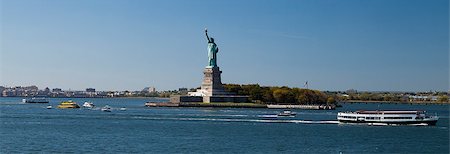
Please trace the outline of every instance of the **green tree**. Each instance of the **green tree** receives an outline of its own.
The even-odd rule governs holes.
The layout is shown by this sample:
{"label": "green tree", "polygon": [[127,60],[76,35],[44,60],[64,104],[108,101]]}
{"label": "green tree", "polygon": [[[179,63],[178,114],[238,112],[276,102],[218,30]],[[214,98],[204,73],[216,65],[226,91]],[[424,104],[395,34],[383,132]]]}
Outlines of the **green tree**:
{"label": "green tree", "polygon": [[300,104],[306,104],[308,101],[308,99],[305,94],[299,94],[297,97],[297,102]]}
{"label": "green tree", "polygon": [[381,95],[377,93],[371,93],[369,99],[370,100],[377,101],[381,101],[382,99]]}
{"label": "green tree", "polygon": [[290,90],[291,89],[283,88],[279,88],[281,89],[277,89],[273,91],[273,95],[277,103],[291,103],[289,104],[295,103],[295,98],[293,94]]}
{"label": "green tree", "polygon": [[370,100],[370,93],[366,92],[365,92],[361,94],[360,94],[359,98],[361,98],[359,99],[365,101]]}
{"label": "green tree", "polygon": [[438,96],[438,97],[437,101],[441,103],[448,103],[448,99],[449,99],[448,95],[442,95]]}
{"label": "green tree", "polygon": [[393,96],[389,94],[383,96],[383,101],[393,101]]}
{"label": "green tree", "polygon": [[262,100],[263,94],[263,92],[261,88],[258,84],[250,84],[248,85],[243,85],[241,86],[242,88],[241,94],[245,95],[249,95],[251,100]]}
{"label": "green tree", "polygon": [[[235,93],[241,95],[248,95],[252,101],[257,102],[271,103],[292,104],[323,104],[327,102],[328,96],[323,92],[316,90],[305,89],[297,88],[290,88],[285,86],[281,87],[262,87],[257,84],[242,85],[234,84],[225,84],[224,86],[227,91]],[[335,93],[326,93],[335,99]]]}
{"label": "green tree", "polygon": [[267,103],[275,102],[275,100],[273,96],[273,88],[268,87],[264,87],[262,91],[263,91],[262,94],[263,92],[262,101],[263,101]]}
{"label": "green tree", "polygon": [[235,84],[225,84],[223,85],[226,91],[231,92],[237,94],[241,91],[242,91],[242,89],[241,85]]}
{"label": "green tree", "polygon": [[336,101],[334,97],[328,97],[327,102],[327,104],[332,104],[336,103]]}

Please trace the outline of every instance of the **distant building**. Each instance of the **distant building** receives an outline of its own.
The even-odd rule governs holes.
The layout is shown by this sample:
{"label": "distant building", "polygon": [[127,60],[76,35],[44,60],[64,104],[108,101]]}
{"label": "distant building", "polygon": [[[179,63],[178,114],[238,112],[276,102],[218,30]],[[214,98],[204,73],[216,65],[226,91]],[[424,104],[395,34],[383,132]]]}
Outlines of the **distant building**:
{"label": "distant building", "polygon": [[154,87],[150,87],[149,90],[150,93],[152,93],[156,92],[156,88]]}
{"label": "distant building", "polygon": [[[119,95],[118,92],[108,91],[108,92],[106,92],[106,95],[107,97],[115,97],[115,96]],[[116,94],[117,93],[117,94]]]}
{"label": "distant building", "polygon": [[353,94],[357,93],[357,90],[353,89],[350,89],[345,92],[348,94]]}
{"label": "distant building", "polygon": [[146,93],[155,93],[156,92],[156,88],[154,87],[145,87],[142,91]]}
{"label": "distant building", "polygon": [[3,97],[7,97],[16,96],[16,92],[12,89],[7,89],[3,91],[2,95]]}
{"label": "distant building", "polygon": [[54,93],[61,93],[62,91],[62,89],[58,88],[53,88],[52,91]]}
{"label": "distant building", "polygon": [[439,96],[434,96],[418,95],[415,95],[407,97],[409,98],[409,101],[437,101],[438,97]]}
{"label": "distant building", "polygon": [[[84,93],[85,97],[96,97],[97,96],[97,92],[96,92],[95,88],[86,88],[86,92]],[[84,94],[78,94],[78,96],[82,96]]]}
{"label": "distant building", "polygon": [[93,88],[87,88],[86,91],[88,93],[95,93],[97,91]]}
{"label": "distant building", "polygon": [[132,96],[134,94],[131,92],[126,90],[126,91],[123,92],[123,95],[129,97],[127,96]]}
{"label": "distant building", "polygon": [[2,87],[2,89],[0,92],[1,93],[0,95],[6,97],[10,97],[21,96],[26,97],[31,96],[35,96],[38,94],[39,90],[37,86],[28,86],[24,87],[20,86],[15,86],[17,87]]}
{"label": "distant building", "polygon": [[39,97],[47,97],[51,95],[51,92],[49,88],[47,87],[43,90],[39,90],[36,96]]}
{"label": "distant building", "polygon": [[24,87],[22,88],[26,91],[30,91],[37,92],[39,90],[37,86],[33,85],[32,86]]}
{"label": "distant building", "polygon": [[188,88],[179,88],[178,90],[181,95],[185,95],[188,94]]}
{"label": "distant building", "polygon": [[1,86],[0,87],[0,97],[3,97],[3,92],[5,89],[5,87]]}
{"label": "distant building", "polygon": [[49,88],[47,86],[44,90],[45,93],[48,94],[51,92]]}

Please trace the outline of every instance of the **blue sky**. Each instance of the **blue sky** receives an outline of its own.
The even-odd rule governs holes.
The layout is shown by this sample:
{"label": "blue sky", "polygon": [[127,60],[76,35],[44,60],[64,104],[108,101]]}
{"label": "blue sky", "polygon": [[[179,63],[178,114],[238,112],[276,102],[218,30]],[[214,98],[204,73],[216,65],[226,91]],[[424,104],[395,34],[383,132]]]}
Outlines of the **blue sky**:
{"label": "blue sky", "polygon": [[310,88],[322,90],[344,90],[351,89],[375,91],[447,91],[449,87],[449,2],[445,0],[342,0],[283,0],[279,1],[263,0],[232,0],[228,1],[184,0],[157,1],[146,0],[1,0],[1,20],[0,85],[12,86],[19,85],[36,85],[41,88],[45,87],[81,90],[91,86],[99,90],[139,90],[147,86],[154,86],[159,90],[176,89],[180,87],[199,87],[203,76],[202,72],[207,63],[207,45],[203,30],[206,26],[211,37],[214,37],[220,49],[218,56],[218,64],[223,72],[221,80],[225,83],[236,83],[240,84],[259,83],[260,85],[302,87],[307,80]]}

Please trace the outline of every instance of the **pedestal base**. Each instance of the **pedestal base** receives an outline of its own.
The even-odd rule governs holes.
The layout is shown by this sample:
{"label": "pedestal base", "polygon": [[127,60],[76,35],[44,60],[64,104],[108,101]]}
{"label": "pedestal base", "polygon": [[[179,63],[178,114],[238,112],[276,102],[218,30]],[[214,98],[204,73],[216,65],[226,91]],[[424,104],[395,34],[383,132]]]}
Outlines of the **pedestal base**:
{"label": "pedestal base", "polygon": [[241,103],[248,102],[249,97],[247,96],[228,95],[226,95],[220,96],[216,95],[217,96],[204,96],[203,98],[203,102],[205,103],[224,102]]}
{"label": "pedestal base", "polygon": [[204,91],[206,96],[223,95],[227,95],[227,93],[224,88],[221,81],[221,74],[222,72],[219,67],[206,67],[203,72],[204,74],[203,82],[202,83],[201,90]]}

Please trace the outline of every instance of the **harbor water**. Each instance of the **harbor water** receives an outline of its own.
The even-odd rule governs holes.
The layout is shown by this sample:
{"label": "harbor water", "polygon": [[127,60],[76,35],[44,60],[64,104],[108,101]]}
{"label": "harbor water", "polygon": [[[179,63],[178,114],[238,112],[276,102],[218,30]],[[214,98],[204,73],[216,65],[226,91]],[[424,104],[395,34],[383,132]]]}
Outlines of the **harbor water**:
{"label": "harbor water", "polygon": [[[345,104],[335,110],[291,110],[298,113],[295,117],[289,117],[277,118],[269,116],[279,113],[283,109],[239,108],[150,108],[143,106],[146,101],[167,101],[167,99],[147,98],[50,98],[48,104],[26,104],[21,102],[22,98],[0,97],[0,153],[449,153],[449,105],[427,105],[364,103]],[[363,110],[426,110],[428,114],[437,114],[440,118],[436,126],[375,126],[348,124],[339,124],[336,120],[337,112],[342,111]],[[72,100],[81,106],[86,101],[93,102],[97,107],[90,109],[57,109],[58,102]],[[112,112],[102,112],[100,108],[106,105],[112,106]],[[47,105],[52,105],[54,109],[46,109]],[[120,110],[124,106],[126,110]]]}

